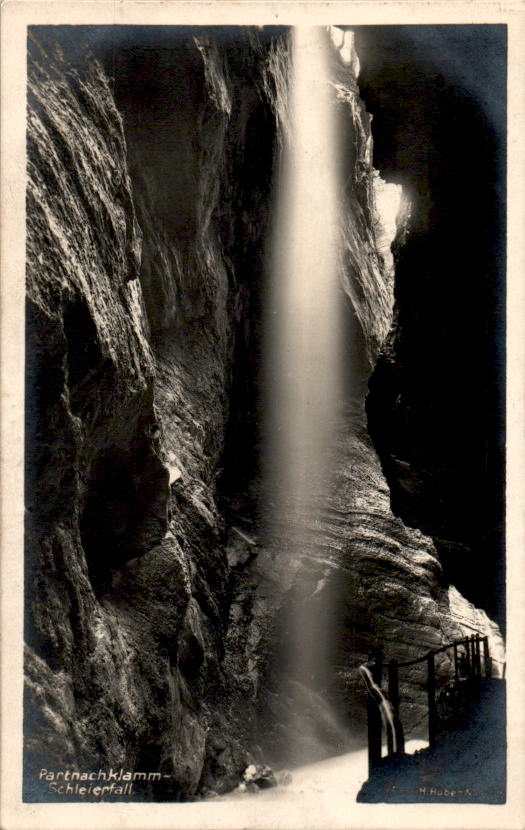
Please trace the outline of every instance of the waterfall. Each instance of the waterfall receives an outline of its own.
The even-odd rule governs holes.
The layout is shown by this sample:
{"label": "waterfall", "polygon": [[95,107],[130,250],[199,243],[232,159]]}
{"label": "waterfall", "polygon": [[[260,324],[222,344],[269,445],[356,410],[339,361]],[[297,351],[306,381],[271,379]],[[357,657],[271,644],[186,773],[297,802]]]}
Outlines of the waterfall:
{"label": "waterfall", "polygon": [[[314,690],[327,674],[327,650],[330,634],[325,628],[323,608],[318,606],[315,620],[306,601],[316,592],[306,585],[301,599],[301,554],[319,519],[330,469],[330,452],[341,395],[341,295],[339,289],[339,255],[338,144],[334,93],[330,80],[330,49],[327,29],[298,27],[293,30],[288,98],[288,123],[277,177],[271,271],[271,288],[267,308],[266,387],[266,467],[270,472],[270,525],[281,555],[295,568],[299,596],[290,612],[286,670],[304,687]],[[296,720],[301,718],[299,701],[294,706]]]}
{"label": "waterfall", "polygon": [[379,708],[384,727],[391,742],[393,752],[397,752],[398,746],[394,712],[391,703],[385,696],[379,686],[376,684],[370,671],[365,665],[361,665],[358,670],[364,680],[369,693]]}

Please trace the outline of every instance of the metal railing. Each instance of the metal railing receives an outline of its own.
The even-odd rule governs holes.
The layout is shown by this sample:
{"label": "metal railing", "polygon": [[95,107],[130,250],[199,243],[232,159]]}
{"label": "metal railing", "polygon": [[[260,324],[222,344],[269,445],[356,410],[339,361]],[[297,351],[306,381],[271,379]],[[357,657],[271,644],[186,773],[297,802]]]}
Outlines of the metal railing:
{"label": "metal railing", "polygon": [[[457,688],[464,682],[470,690],[477,688],[482,679],[492,677],[492,659],[489,652],[488,637],[478,633],[444,645],[437,649],[429,651],[420,657],[406,662],[391,660],[386,665],[388,676],[387,699],[391,709],[396,728],[395,739],[390,733],[392,728],[387,723],[387,755],[392,754],[392,747],[397,746],[396,752],[404,752],[404,742],[403,731],[399,715],[399,671],[425,662],[427,666],[428,739],[430,748],[436,746],[439,720],[436,693],[436,656],[449,650],[453,649],[453,675],[447,675]],[[368,759],[370,773],[376,768],[382,757],[382,731],[383,721],[377,699],[378,691],[383,698],[385,690],[381,689],[385,666],[382,651],[375,651],[366,664],[376,686],[375,696],[370,694],[368,698]]]}

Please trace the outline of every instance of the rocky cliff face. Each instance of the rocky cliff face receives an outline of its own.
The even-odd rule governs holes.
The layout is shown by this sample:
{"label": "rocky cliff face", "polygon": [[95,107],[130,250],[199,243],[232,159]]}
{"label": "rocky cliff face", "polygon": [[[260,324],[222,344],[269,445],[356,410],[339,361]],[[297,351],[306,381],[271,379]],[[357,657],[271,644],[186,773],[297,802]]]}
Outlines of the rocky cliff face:
{"label": "rocky cliff face", "polygon": [[415,27],[386,27],[358,27],[356,34],[361,60],[360,90],[368,110],[374,115],[375,161],[387,181],[404,183],[413,204],[410,235],[396,262],[396,320],[372,378],[368,409],[369,427],[391,489],[394,511],[409,525],[419,527],[434,538],[447,577],[475,604],[481,605],[504,626],[504,425],[505,297],[506,31],[501,26]]}
{"label": "rocky cliff face", "polygon": [[[155,30],[137,47],[129,30],[116,45],[105,32],[73,29],[32,31],[29,50],[28,233],[27,641],[27,732],[29,769],[98,764],[162,770],[171,776],[165,790],[174,798],[191,796],[199,786],[211,714],[218,709],[227,614],[227,565],[216,501],[216,477],[224,439],[234,330],[242,313],[242,271],[264,228],[255,211],[242,212],[243,199],[257,204],[257,190],[248,193],[242,179],[245,132],[267,105],[246,75],[261,75],[266,49],[259,41],[242,45],[234,67],[206,36],[165,39]],[[256,173],[263,189],[272,171],[264,165]],[[142,83],[137,89],[132,62],[140,63]],[[243,755],[234,762],[239,769],[247,762]]]}
{"label": "rocky cliff face", "polygon": [[[346,299],[349,386],[323,520],[309,529],[301,558],[289,561],[285,531],[270,544],[262,535],[267,507],[260,485],[258,390],[265,255],[270,216],[273,160],[286,119],[287,34],[277,30],[232,32],[146,28],[118,30],[59,27],[29,32],[27,254],[26,799],[41,799],[36,774],[42,768],[159,770],[166,778],[137,797],[177,800],[234,786],[248,761],[264,756],[277,762],[333,752],[362,739],[366,698],[353,669],[376,645],[402,660],[459,634],[432,540],[392,515],[388,488],[366,428],[364,398],[368,378],[391,323],[394,282],[377,208],[381,185],[372,167],[370,121],[359,95],[351,65],[338,61],[334,93],[348,140],[342,282]],[[329,671],[306,687],[283,664],[293,606],[329,614]],[[288,758],[290,714],[299,696],[313,725]],[[407,722],[415,725],[422,715],[422,680],[415,673],[403,686]]]}

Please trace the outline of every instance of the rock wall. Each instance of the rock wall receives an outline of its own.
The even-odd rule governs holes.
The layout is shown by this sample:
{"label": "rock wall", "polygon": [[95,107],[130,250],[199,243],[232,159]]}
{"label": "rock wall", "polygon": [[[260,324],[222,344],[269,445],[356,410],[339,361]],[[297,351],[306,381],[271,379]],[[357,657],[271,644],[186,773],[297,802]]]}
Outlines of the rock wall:
{"label": "rock wall", "polygon": [[[269,109],[249,75],[261,74],[266,46],[248,37],[228,67],[227,44],[221,56],[207,35],[170,37],[151,29],[137,45],[131,30],[121,30],[119,42],[104,29],[32,29],[29,42],[28,165],[27,579],[27,796],[32,797],[35,770],[68,765],[160,769],[172,778],[154,797],[187,798],[199,787],[210,722],[221,696],[223,641],[228,614],[227,565],[216,498],[216,481],[225,431],[234,331],[242,314],[242,272],[265,227],[255,211],[241,213],[242,200],[257,203],[257,189],[247,190],[244,140],[251,121]],[[266,162],[256,173],[263,189],[272,172]],[[243,753],[234,760],[237,773],[247,763]],[[134,74],[139,65],[142,81],[138,88]]]}
{"label": "rock wall", "polygon": [[[449,612],[448,593],[432,541],[391,514],[388,488],[366,429],[364,402],[367,380],[392,319],[393,277],[375,207],[378,181],[372,166],[370,125],[350,66],[338,61],[334,92],[348,139],[347,223],[343,230],[342,283],[346,298],[349,388],[326,509],[320,525],[312,528],[300,560],[286,558],[286,527],[279,544],[267,544],[262,533],[267,508],[260,477],[258,388],[266,240],[270,223],[273,163],[286,118],[287,36],[283,31],[180,30],[176,28],[33,27],[29,34],[28,71],[26,549],[26,800],[49,799],[36,780],[40,768],[161,770],[164,782],[137,790],[137,798],[182,800],[232,787],[250,760],[286,761],[290,712],[300,694],[314,724],[291,760],[337,751],[363,738],[365,695],[352,669],[379,644],[393,657],[411,656],[455,636],[460,629]],[[330,608],[330,672],[306,689],[282,664],[292,609],[298,598],[308,608]],[[421,718],[422,680],[414,675],[403,686],[410,724]]]}
{"label": "rock wall", "polygon": [[405,522],[433,536],[448,579],[475,604],[484,607],[503,627],[505,619],[504,550],[505,516],[505,393],[506,37],[504,26],[458,26],[446,31],[438,26],[394,28],[357,26],[356,35],[361,59],[360,92],[373,116],[376,164],[386,180],[405,184],[413,204],[410,234],[396,261],[396,320],[372,378],[368,407],[369,427],[391,490],[394,510]]}

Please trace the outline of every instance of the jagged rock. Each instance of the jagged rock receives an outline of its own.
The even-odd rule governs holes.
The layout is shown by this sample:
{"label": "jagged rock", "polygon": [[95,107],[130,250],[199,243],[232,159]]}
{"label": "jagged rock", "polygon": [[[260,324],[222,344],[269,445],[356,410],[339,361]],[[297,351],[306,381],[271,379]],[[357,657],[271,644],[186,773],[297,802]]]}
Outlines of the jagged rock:
{"label": "jagged rock", "polygon": [[[134,43],[131,30],[108,28],[91,38],[92,30],[42,26],[30,32],[29,60],[27,289],[28,293],[28,415],[26,572],[28,596],[26,730],[26,797],[40,798],[34,771],[41,765],[160,769],[171,778],[168,789],[144,792],[144,798],[188,798],[198,790],[208,754],[210,727],[227,733],[227,725],[212,718],[221,698],[221,660],[228,605],[226,556],[221,542],[222,524],[216,504],[216,472],[224,440],[233,340],[246,264],[237,239],[228,239],[234,223],[251,257],[264,231],[265,198],[251,190],[261,221],[247,208],[246,228],[238,224],[238,203],[244,199],[244,161],[237,155],[248,121],[269,107],[254,89],[263,74],[269,39],[247,38],[230,60],[206,34],[197,39],[142,29]],[[231,742],[209,789],[236,779],[246,760],[242,745]],[[271,140],[265,164],[260,165],[261,188],[270,174]],[[138,64],[143,82],[131,80]]]}
{"label": "jagged rock", "polygon": [[243,774],[243,779],[246,785],[254,784],[259,789],[265,789],[273,787],[277,785],[276,777],[270,767],[266,765],[258,765],[250,764],[245,770]]}

